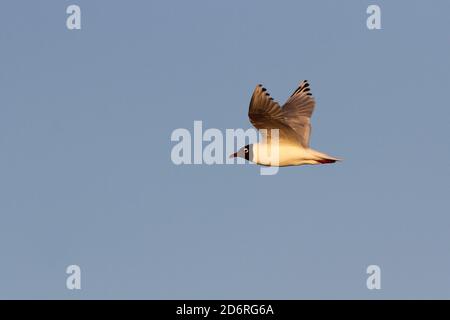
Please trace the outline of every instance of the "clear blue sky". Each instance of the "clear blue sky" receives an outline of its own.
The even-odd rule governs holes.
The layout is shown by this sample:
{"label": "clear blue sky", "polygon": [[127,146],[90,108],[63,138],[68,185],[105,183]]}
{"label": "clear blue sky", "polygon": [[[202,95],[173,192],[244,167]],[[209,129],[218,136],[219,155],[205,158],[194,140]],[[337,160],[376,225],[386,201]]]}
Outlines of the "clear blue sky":
{"label": "clear blue sky", "polygon": [[[450,298],[450,254],[449,168],[450,5],[448,1],[217,1],[32,1],[4,0],[0,6],[0,298],[376,298]],[[194,120],[202,120],[205,128],[248,128],[247,109],[253,88],[260,82],[282,103],[302,78],[309,80],[318,105],[313,116],[312,147],[346,160],[336,165],[282,168],[277,176],[260,176],[257,166],[174,166],[170,159],[170,134],[175,128],[192,128]],[[375,3],[382,8],[382,31],[369,31],[366,27],[366,6]],[[82,291],[67,291],[65,268],[72,263],[82,268]],[[366,266],[377,263],[382,269],[382,290],[370,292],[366,287]],[[82,9],[82,31],[66,30],[66,6],[76,3]]]}

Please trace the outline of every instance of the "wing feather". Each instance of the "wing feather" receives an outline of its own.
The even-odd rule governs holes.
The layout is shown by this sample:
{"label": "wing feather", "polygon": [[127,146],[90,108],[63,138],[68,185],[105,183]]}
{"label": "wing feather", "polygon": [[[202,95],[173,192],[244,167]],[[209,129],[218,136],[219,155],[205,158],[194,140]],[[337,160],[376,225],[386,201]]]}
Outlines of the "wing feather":
{"label": "wing feather", "polygon": [[[270,129],[279,129],[279,140],[285,142],[295,144],[299,144],[305,148],[309,148],[309,143],[311,131],[311,126],[310,119],[315,107],[315,101],[310,91],[310,86],[307,80],[303,80],[290,97],[282,107],[275,101],[261,84],[256,86],[251,99],[248,113],[250,121],[264,136],[266,129],[270,134]],[[265,137],[270,140],[270,135]]]}
{"label": "wing feather", "polygon": [[310,86],[307,80],[303,80],[298,87],[286,102],[282,108],[286,124],[290,126],[296,132],[301,145],[306,148],[308,148],[311,134],[311,126],[310,119],[315,107],[315,101],[310,91]]}
{"label": "wing feather", "polygon": [[295,131],[290,126],[285,123],[285,115],[279,104],[275,101],[273,99],[264,87],[261,84],[256,86],[251,99],[249,107],[249,113],[248,113],[250,121],[256,129],[260,130],[261,133],[269,142],[270,138],[270,129],[279,129],[279,139],[288,142],[295,143],[299,142]]}

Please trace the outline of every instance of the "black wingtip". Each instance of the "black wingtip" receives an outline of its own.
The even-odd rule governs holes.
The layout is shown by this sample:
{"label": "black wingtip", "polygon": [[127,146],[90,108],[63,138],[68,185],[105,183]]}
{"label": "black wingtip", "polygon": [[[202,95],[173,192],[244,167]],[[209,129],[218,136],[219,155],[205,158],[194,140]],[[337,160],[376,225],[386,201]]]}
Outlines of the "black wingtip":
{"label": "black wingtip", "polygon": [[308,82],[308,80],[303,80],[300,84],[298,88],[296,89],[292,95],[293,97],[296,94],[303,93],[307,95],[308,96],[312,96],[312,94],[310,92],[310,86]]}

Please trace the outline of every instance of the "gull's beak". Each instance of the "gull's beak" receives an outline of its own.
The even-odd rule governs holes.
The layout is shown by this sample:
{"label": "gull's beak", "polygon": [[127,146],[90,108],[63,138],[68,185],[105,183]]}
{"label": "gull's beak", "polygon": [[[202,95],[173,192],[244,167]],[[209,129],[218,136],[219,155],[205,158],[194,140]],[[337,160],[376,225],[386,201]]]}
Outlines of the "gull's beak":
{"label": "gull's beak", "polygon": [[232,154],[228,157],[231,158],[236,158],[237,156],[237,152],[236,152]]}

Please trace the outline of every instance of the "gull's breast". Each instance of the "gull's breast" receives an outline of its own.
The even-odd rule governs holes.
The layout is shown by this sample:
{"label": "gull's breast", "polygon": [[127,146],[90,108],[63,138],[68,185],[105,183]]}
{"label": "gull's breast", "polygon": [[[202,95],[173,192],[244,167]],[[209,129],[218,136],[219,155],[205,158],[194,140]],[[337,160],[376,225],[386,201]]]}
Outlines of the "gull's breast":
{"label": "gull's breast", "polygon": [[253,154],[253,162],[264,165],[271,166],[288,166],[306,164],[314,164],[317,162],[312,159],[309,149],[306,149],[300,146],[292,145],[287,145],[281,144],[277,146],[272,146],[269,144],[261,145],[257,144],[259,145],[254,145]]}

